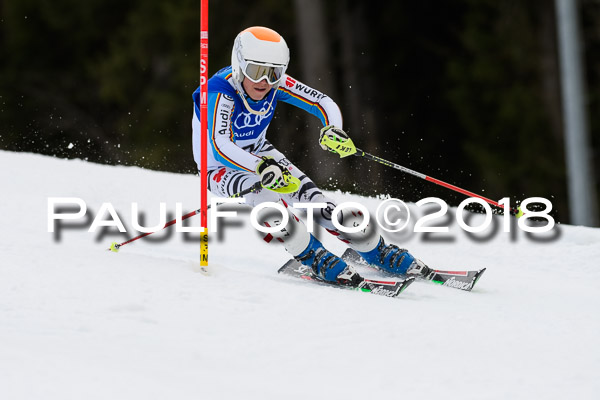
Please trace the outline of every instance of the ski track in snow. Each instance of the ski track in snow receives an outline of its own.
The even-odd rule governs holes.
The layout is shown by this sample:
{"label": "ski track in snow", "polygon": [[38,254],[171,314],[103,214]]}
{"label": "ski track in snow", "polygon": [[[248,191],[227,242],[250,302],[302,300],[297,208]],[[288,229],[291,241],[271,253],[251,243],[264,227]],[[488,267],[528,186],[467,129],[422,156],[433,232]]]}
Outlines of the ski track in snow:
{"label": "ski track in snow", "polygon": [[[314,285],[277,274],[277,270],[289,257],[282,247],[265,244],[248,223],[248,213],[237,207],[241,217],[221,227],[221,238],[212,233],[209,256],[214,273],[210,278],[196,272],[200,246],[172,229],[155,235],[171,235],[161,242],[138,241],[123,247],[118,255],[104,250],[114,241],[123,241],[126,237],[86,232],[91,220],[82,228],[61,230],[60,242],[47,229],[49,197],[79,197],[95,215],[103,202],[112,202],[127,228],[131,229],[131,203],[136,201],[147,216],[146,226],[158,224],[158,203],[164,201],[172,214],[178,201],[188,211],[199,207],[199,177],[144,170],[133,167],[102,166],[78,160],[63,160],[31,154],[0,151],[2,229],[0,233],[0,395],[3,399],[355,399],[359,398],[462,399],[600,399],[599,292],[600,229],[559,225],[559,239],[536,243],[521,232],[514,235],[498,231],[485,241],[473,241],[453,225],[449,233],[436,236],[446,241],[432,241],[415,234],[398,243],[431,266],[441,269],[488,269],[471,293],[415,282],[398,300]],[[329,194],[338,201],[359,201],[374,211],[381,200],[337,192]],[[320,239],[340,256],[346,246],[329,235],[319,231]],[[362,269],[366,276],[383,276],[375,271]],[[191,225],[199,226],[198,216]]]}

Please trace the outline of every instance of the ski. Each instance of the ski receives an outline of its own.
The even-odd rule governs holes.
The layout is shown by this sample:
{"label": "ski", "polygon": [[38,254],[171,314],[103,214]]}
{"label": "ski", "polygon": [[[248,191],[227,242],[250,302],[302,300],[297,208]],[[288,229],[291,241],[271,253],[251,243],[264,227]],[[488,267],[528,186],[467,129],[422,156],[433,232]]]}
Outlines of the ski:
{"label": "ski", "polygon": [[[478,270],[466,271],[455,271],[433,270],[433,273],[426,277],[418,279],[434,282],[433,283],[452,288],[454,288],[466,291],[471,291],[482,275],[485,272],[486,268]],[[341,257],[347,263],[355,265],[369,266],[357,252],[352,249],[347,249]]]}
{"label": "ski", "polygon": [[478,281],[483,273],[485,272],[486,268],[470,271],[452,271],[434,270],[434,274],[427,278],[431,282],[445,286],[462,290],[470,291]]}
{"label": "ski", "polygon": [[388,297],[398,297],[414,280],[413,276],[400,281],[385,281],[365,279],[357,286],[351,286],[342,284],[335,282],[325,281],[316,277],[313,273],[311,268],[302,264],[292,258],[282,266],[277,272],[302,279],[317,284],[329,286],[343,289],[347,289],[360,291]]}

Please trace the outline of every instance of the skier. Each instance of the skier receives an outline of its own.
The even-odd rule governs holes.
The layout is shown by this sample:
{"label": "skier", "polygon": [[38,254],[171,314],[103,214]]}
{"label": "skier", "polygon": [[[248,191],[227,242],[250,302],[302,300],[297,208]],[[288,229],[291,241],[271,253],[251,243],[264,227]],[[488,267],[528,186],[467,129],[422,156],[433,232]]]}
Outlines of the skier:
{"label": "skier", "polygon": [[[388,272],[405,275],[422,276],[428,275],[431,270],[404,249],[384,242],[383,238],[369,227],[357,233],[347,234],[336,229],[331,220],[331,213],[336,203],[324,194],[313,181],[292,163],[266,139],[267,130],[279,101],[294,105],[318,117],[323,125],[319,139],[322,148],[343,156],[353,154],[356,150],[352,141],[342,129],[342,115],[336,103],[326,95],[285,74],[290,57],[286,41],[276,32],[268,28],[255,26],[247,29],[238,34],[234,42],[230,66],[221,69],[208,82],[208,188],[215,196],[228,197],[250,187],[259,181],[264,189],[259,192],[246,195],[245,202],[252,207],[264,202],[278,202],[290,213],[288,226],[276,233],[265,236],[265,241],[278,240],[293,257],[304,265],[309,266],[319,279],[357,286],[363,279],[351,266],[325,248],[321,242],[308,232],[302,221],[289,211],[288,206],[296,202],[326,203],[327,207],[316,213],[314,220],[355,250],[370,264]],[[195,109],[193,120],[193,146],[194,158],[200,170],[200,87],[193,94]],[[269,227],[278,225],[281,216],[258,213],[259,222]],[[344,226],[362,217],[354,210],[342,210],[340,219]]]}

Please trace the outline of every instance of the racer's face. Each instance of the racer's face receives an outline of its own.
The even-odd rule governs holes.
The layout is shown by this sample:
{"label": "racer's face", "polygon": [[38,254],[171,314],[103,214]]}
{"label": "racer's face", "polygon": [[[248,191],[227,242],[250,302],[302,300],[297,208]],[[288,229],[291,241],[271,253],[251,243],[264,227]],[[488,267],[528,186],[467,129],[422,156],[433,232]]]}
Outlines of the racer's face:
{"label": "racer's face", "polygon": [[265,78],[257,83],[252,82],[245,76],[242,84],[244,89],[248,95],[252,100],[257,101],[264,99],[274,85],[269,85]]}

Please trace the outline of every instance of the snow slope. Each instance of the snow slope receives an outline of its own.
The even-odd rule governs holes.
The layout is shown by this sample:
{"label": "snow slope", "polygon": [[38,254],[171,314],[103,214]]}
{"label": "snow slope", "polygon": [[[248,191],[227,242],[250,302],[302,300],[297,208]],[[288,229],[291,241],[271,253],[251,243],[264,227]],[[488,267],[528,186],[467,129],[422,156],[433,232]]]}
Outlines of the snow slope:
{"label": "snow slope", "polygon": [[[355,399],[362,398],[431,399],[600,399],[599,292],[600,229],[560,225],[543,241],[535,241],[513,226],[512,233],[488,231],[480,241],[468,237],[452,222],[449,234],[397,236],[397,241],[431,266],[446,269],[489,268],[471,293],[416,282],[398,300],[313,285],[275,273],[288,257],[282,248],[264,243],[250,226],[247,211],[220,228],[221,236],[211,236],[210,260],[216,274],[208,278],[196,272],[199,250],[198,241],[186,241],[181,233],[163,232],[155,236],[169,238],[157,243],[138,241],[126,246],[117,254],[105,251],[111,241],[123,241],[125,237],[86,232],[92,220],[69,221],[80,227],[61,230],[60,241],[47,229],[48,197],[78,197],[85,201],[93,217],[104,201],[112,203],[127,227],[131,227],[131,202],[138,202],[147,217],[144,225],[158,224],[158,202],[166,202],[171,213],[179,201],[187,211],[199,207],[198,177],[156,172],[130,167],[108,167],[77,160],[62,160],[36,155],[0,151],[1,209],[0,252],[0,395],[1,399]],[[339,201],[360,201],[373,211],[381,201],[337,192],[330,194]],[[337,254],[343,253],[344,245],[323,233],[320,238]]]}

